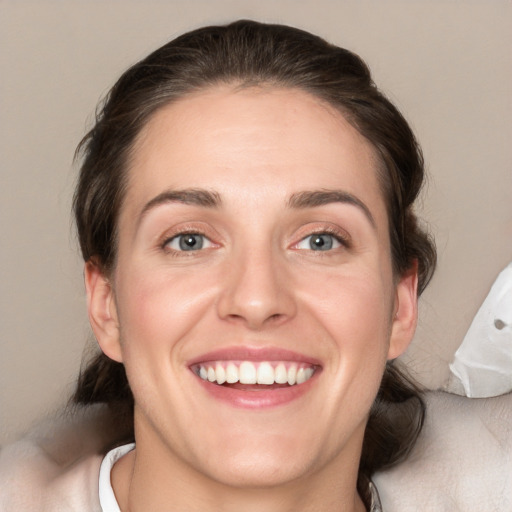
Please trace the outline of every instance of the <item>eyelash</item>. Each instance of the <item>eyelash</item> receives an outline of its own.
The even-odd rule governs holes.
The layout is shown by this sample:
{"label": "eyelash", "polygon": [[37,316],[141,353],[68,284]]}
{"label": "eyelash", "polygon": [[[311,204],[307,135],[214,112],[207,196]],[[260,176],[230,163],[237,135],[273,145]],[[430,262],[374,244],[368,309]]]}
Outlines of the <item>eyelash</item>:
{"label": "eyelash", "polygon": [[175,240],[188,235],[201,237],[213,246],[214,244],[209,237],[202,232],[195,229],[188,229],[184,228],[184,229],[171,235],[173,236],[166,236],[160,246],[163,251],[172,256],[190,256],[185,253],[196,253],[202,250],[210,247],[200,247],[199,249],[185,250],[181,250],[169,247],[169,244]]}
{"label": "eyelash", "polygon": [[[162,243],[160,245],[162,250],[173,256],[184,256],[188,253],[197,253],[216,245],[205,233],[195,229],[184,229],[170,236],[166,236]],[[326,235],[330,236],[343,247],[347,249],[351,248],[351,241],[349,236],[340,232],[339,230],[328,227],[323,227],[308,233],[291,247],[296,249],[298,245],[309,238],[316,236]],[[206,247],[201,247],[198,249],[193,249],[189,251],[170,248],[169,244],[175,240],[187,235],[199,236],[204,238],[212,246]],[[320,253],[325,252],[331,252],[338,248],[329,248],[331,249],[314,251],[313,249],[304,249],[312,252],[316,252]]]}
{"label": "eyelash", "polygon": [[[351,241],[349,236],[332,227],[323,227],[308,234],[300,239],[299,242],[295,243],[294,246],[295,247],[302,242],[309,238],[317,236],[326,235],[330,236],[343,247],[346,249],[350,249],[352,245],[351,246]],[[326,252],[331,252],[337,248],[335,248],[324,251],[313,251],[311,248],[310,251],[319,253]]]}

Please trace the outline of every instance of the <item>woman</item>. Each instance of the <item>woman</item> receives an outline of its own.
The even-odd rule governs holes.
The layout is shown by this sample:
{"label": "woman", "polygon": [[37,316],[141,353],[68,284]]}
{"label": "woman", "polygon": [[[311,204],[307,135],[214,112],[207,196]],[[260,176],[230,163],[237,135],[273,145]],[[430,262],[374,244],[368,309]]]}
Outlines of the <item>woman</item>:
{"label": "woman", "polygon": [[435,264],[434,246],[418,225],[412,208],[423,181],[422,155],[409,126],[394,106],[376,88],[364,63],[355,55],[296,28],[242,21],[226,26],[199,29],[170,42],[127,71],[109,93],[94,127],[80,145],[83,161],[74,206],[82,252],[91,325],[102,351],[82,372],[74,398],[78,404],[108,403],[119,424],[118,443],[129,443],[113,450],[103,461],[99,485],[103,510],[267,510],[381,510],[371,474],[405,457],[421,429],[425,407],[415,387],[393,366],[393,360],[406,350],[416,327],[417,298],[428,282]]}

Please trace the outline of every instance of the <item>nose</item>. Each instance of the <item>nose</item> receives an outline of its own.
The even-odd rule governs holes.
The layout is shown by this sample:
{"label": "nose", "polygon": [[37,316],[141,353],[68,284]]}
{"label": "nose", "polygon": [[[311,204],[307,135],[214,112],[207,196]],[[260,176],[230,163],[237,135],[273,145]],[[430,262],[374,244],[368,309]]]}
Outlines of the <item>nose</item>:
{"label": "nose", "polygon": [[245,324],[250,330],[259,330],[271,325],[275,326],[284,323],[296,314],[296,303],[293,291],[293,279],[286,268],[286,262],[274,255],[272,249],[248,249],[242,254],[237,254],[229,264],[228,276],[224,284],[222,292],[217,304],[218,315],[223,319],[231,322]]}

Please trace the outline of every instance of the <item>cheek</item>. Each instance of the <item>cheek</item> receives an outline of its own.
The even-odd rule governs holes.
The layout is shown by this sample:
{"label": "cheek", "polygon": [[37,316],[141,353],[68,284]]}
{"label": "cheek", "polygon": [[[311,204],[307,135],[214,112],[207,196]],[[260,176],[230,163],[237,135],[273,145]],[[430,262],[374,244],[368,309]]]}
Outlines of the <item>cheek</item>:
{"label": "cheek", "polygon": [[[301,283],[303,300],[329,330],[332,338],[345,345],[353,344],[362,347],[361,340],[378,342],[389,337],[393,304],[393,294],[391,285],[386,283],[392,281],[381,274],[365,272],[337,272],[325,276],[322,280],[318,280],[314,283]],[[345,338],[342,333],[346,334]]]}
{"label": "cheek", "polygon": [[205,286],[205,280],[183,272],[178,276],[158,266],[150,270],[147,266],[142,269],[121,269],[119,275],[128,276],[116,282],[116,295],[121,333],[121,339],[124,351],[150,354],[153,350],[162,349],[170,351],[179,349],[181,341],[203,315],[211,294],[212,286]]}
{"label": "cheek", "polygon": [[198,320],[205,316],[210,299],[205,293],[205,279],[197,279],[185,275],[177,276],[160,267],[150,268],[146,265],[141,268],[120,269],[119,275],[124,276],[116,284],[116,296],[118,309],[122,355],[128,378],[136,403],[141,410],[149,411],[161,409],[169,412],[170,407],[161,407],[162,391],[168,389],[171,381],[175,389],[182,389],[178,394],[184,395],[183,365],[190,339],[197,330]]}
{"label": "cheek", "polygon": [[355,393],[357,397],[371,403],[378,387],[386,362],[390,339],[393,302],[392,289],[385,274],[358,272],[348,275],[334,274],[314,288],[304,295],[304,302],[308,304],[308,309],[315,318],[315,322],[324,332],[320,342],[331,346],[329,365],[324,369],[329,372],[337,388],[344,389],[346,393]]}

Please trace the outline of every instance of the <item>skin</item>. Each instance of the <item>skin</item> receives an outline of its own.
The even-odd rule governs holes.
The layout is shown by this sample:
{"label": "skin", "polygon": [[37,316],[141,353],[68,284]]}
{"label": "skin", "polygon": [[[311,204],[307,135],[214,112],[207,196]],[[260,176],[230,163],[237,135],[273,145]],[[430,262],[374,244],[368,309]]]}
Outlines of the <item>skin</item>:
{"label": "skin", "polygon": [[[124,362],[135,399],[136,450],[122,458],[113,468],[112,483],[122,510],[239,511],[364,511],[355,486],[365,424],[387,360],[401,355],[411,341],[417,321],[416,270],[398,278],[392,272],[386,208],[377,178],[375,157],[371,146],[337,111],[303,91],[223,86],[196,93],[165,107],[154,115],[138,138],[130,166],[127,193],[119,218],[119,254],[112,276],[106,276],[90,261],[85,269],[90,321],[100,346],[109,357]],[[207,352],[235,346],[292,350],[321,363],[305,394],[282,406],[246,409],[212,398],[189,367],[189,362]],[[190,188],[212,190],[221,201],[217,208],[171,201],[155,204],[153,200],[163,193]],[[298,208],[289,206],[292,195],[313,190],[337,190],[356,198],[361,204],[338,202]],[[176,234],[193,231],[206,235],[204,249],[188,252],[178,251]],[[310,235],[327,232],[334,247],[326,252],[312,249]]]}

